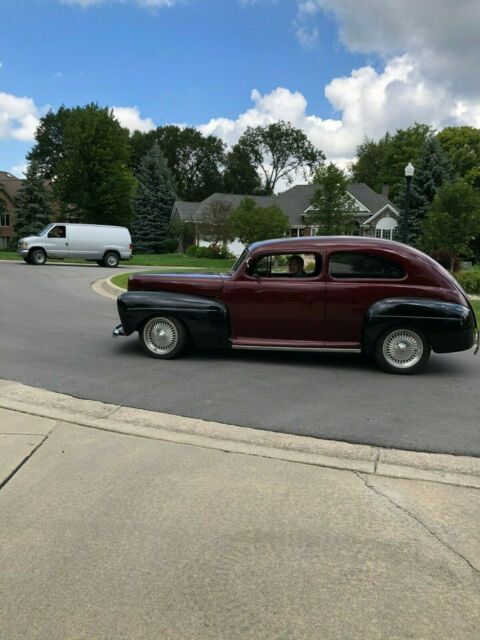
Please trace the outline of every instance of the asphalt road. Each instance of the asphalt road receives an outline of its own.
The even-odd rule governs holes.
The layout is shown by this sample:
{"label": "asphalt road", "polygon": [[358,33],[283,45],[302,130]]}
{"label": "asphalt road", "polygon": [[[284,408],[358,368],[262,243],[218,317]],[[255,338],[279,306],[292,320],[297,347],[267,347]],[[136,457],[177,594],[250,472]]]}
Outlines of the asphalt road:
{"label": "asphalt road", "polygon": [[112,270],[91,266],[48,264],[42,267],[2,262],[0,266],[0,377],[79,397],[226,423],[350,442],[425,451],[480,456],[480,357],[473,357],[473,351],[457,354],[433,355],[426,371],[417,376],[405,377],[385,374],[355,355],[259,352],[238,352],[191,351],[176,361],[157,361],[144,355],[135,336],[113,340],[111,330],[119,322],[114,302],[94,294],[89,285],[95,280],[112,274]]}

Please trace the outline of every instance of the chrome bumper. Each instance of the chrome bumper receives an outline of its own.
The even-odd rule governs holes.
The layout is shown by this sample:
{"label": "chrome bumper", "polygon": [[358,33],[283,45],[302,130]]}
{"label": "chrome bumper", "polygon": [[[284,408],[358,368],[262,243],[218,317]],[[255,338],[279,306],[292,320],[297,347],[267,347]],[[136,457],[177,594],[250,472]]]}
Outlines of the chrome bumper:
{"label": "chrome bumper", "polygon": [[112,337],[118,337],[123,336],[125,335],[124,330],[122,325],[120,324],[114,329],[112,333]]}

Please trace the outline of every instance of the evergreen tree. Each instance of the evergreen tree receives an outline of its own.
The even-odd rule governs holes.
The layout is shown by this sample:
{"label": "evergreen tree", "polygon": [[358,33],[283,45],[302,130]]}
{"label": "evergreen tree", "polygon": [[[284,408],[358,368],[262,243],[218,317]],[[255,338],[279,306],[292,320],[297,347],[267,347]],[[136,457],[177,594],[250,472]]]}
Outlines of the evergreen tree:
{"label": "evergreen tree", "polygon": [[[437,138],[432,134],[427,137],[423,146],[421,158],[412,180],[411,187],[409,225],[409,241],[413,244],[417,243],[426,214],[436,195],[438,189],[453,178],[453,168],[449,158],[442,148]],[[402,213],[399,228],[399,238],[403,237],[403,229],[406,193],[406,186],[404,182],[396,201]]]}
{"label": "evergreen tree", "polygon": [[134,245],[139,251],[151,253],[161,253],[166,251],[164,244],[168,236],[170,215],[176,198],[173,179],[165,158],[156,142],[141,162],[137,175],[138,186],[132,204],[134,216],[132,231]]}
{"label": "evergreen tree", "polygon": [[25,180],[21,188],[17,193],[14,200],[16,219],[14,230],[13,242],[17,242],[19,238],[37,234],[49,223],[53,221],[54,217],[54,211],[52,206],[50,193],[45,189],[44,180],[40,173],[40,168],[37,161],[31,161],[28,167]]}

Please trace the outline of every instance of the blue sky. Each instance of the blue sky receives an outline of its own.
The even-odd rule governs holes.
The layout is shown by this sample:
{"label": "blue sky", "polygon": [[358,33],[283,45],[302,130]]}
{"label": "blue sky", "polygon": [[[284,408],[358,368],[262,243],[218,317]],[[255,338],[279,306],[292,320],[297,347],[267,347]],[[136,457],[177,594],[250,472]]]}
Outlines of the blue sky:
{"label": "blue sky", "polygon": [[[189,124],[220,136],[231,145],[248,124],[261,124],[284,118],[303,128],[315,144],[324,150],[329,158],[342,164],[353,158],[355,146],[367,135],[374,137],[417,120],[439,127],[452,123],[479,124],[478,87],[468,74],[457,73],[479,53],[476,35],[480,14],[472,0],[460,0],[476,27],[472,34],[462,19],[454,44],[445,37],[456,17],[449,0],[437,0],[439,11],[438,25],[411,0],[365,0],[361,6],[354,0],[146,0],[2,0],[2,38],[0,42],[0,169],[20,171],[37,121],[48,107],[83,104],[92,101],[113,107],[122,125],[147,129],[165,123]],[[414,16],[398,18],[402,3]]]}

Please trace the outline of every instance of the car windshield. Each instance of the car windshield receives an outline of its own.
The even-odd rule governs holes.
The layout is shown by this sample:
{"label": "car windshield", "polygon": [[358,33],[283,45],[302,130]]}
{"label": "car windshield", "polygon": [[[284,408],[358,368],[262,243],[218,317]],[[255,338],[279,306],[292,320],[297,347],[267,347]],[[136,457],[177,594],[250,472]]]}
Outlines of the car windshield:
{"label": "car windshield", "polygon": [[231,270],[230,269],[230,274],[232,274],[236,272],[244,261],[248,253],[248,249],[244,249],[243,253],[241,254],[234,264]]}
{"label": "car windshield", "polygon": [[46,234],[50,229],[51,228],[53,227],[54,223],[51,223],[49,224],[36,235],[41,236],[42,236]]}

